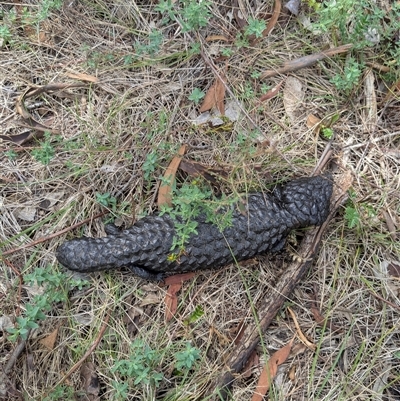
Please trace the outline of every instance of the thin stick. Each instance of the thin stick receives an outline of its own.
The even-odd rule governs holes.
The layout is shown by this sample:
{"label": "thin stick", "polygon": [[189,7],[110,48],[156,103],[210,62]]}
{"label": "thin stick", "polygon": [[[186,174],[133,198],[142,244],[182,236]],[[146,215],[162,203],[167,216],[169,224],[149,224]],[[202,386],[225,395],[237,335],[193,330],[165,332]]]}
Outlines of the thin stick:
{"label": "thin stick", "polygon": [[[11,356],[3,370],[3,374],[6,375],[10,373],[18,358],[22,352],[25,348],[26,344],[26,340],[21,340],[19,344],[15,347],[11,355]],[[30,331],[29,329],[29,333],[27,335],[29,336]]]}
{"label": "thin stick", "polygon": [[378,299],[395,309],[399,311],[400,311],[400,307],[393,303],[385,299],[379,295],[374,292],[370,291],[369,292]]}
{"label": "thin stick", "polygon": [[111,314],[111,311],[108,311],[107,315],[101,328],[100,329],[96,339],[80,360],[71,367],[68,372],[64,375],[62,379],[60,379],[54,387],[56,387],[62,384],[63,383],[78,369],[97,347],[101,340],[107,327],[108,327],[108,322],[110,318]]}
{"label": "thin stick", "polygon": [[331,144],[331,140],[326,146],[321,156],[316,165],[312,174],[312,176],[314,176],[320,174],[322,170],[326,165],[331,158],[333,152]]}
{"label": "thin stick", "polygon": [[353,46],[353,44],[347,44],[338,47],[326,50],[313,54],[309,55],[285,62],[283,66],[279,67],[274,70],[267,70],[261,75],[261,79],[265,79],[270,78],[277,75],[296,71],[300,69],[308,67],[314,64],[319,61],[323,60],[324,58],[332,56],[336,54],[345,53],[349,51]]}

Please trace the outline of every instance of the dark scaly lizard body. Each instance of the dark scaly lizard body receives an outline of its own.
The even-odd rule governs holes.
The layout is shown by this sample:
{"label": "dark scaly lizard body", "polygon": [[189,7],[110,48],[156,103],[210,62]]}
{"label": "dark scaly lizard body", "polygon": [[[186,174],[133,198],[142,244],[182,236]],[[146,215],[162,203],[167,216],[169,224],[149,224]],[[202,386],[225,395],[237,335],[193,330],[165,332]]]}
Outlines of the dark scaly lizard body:
{"label": "dark scaly lizard body", "polygon": [[283,247],[287,236],[292,229],[322,224],[328,216],[333,185],[331,179],[321,176],[293,180],[269,194],[261,193],[249,194],[245,212],[234,211],[231,226],[222,232],[213,224],[205,222],[205,216],[198,217],[197,234],[193,234],[186,245],[185,250],[176,261],[168,261],[175,232],[173,220],[166,214],[162,216],[155,214],[143,218],[130,228],[121,231],[113,230],[108,236],[101,238],[81,238],[67,241],[57,249],[57,260],[69,269],[82,272],[91,272],[101,270],[127,267],[140,277],[152,280],[160,280],[169,275],[205,269],[218,269],[233,262],[251,258],[261,253],[278,251]]}

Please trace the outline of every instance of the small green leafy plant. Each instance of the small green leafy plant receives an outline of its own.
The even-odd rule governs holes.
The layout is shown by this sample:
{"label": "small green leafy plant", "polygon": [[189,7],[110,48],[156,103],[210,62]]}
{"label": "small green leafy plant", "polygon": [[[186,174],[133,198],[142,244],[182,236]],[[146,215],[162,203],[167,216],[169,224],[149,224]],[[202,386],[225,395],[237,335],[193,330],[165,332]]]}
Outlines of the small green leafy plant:
{"label": "small green leafy plant", "polygon": [[197,104],[202,100],[200,99],[204,98],[205,94],[203,91],[198,88],[194,88],[192,92],[189,96],[188,98],[196,104]]}
{"label": "small green leafy plant", "polygon": [[349,200],[348,204],[345,209],[344,217],[347,222],[349,228],[355,228],[359,229],[363,226],[374,224],[374,220],[377,215],[377,212],[375,206],[367,203],[356,203],[356,195],[353,191],[349,191]]}
{"label": "small green leafy plant", "polygon": [[147,155],[142,167],[142,168],[144,175],[144,179],[149,182],[157,166],[158,160],[159,162],[159,157],[156,151],[152,151]]}
{"label": "small green leafy plant", "polygon": [[[161,360],[166,357],[161,352],[151,348],[146,342],[138,338],[131,343],[129,358],[116,361],[110,370],[115,374],[116,378],[112,383],[114,391],[112,398],[114,400],[124,400],[129,399],[129,389],[138,386],[149,387],[158,387],[164,378],[164,374],[161,371]],[[200,359],[200,351],[187,342],[183,350],[175,352],[171,355],[171,349],[165,349],[166,353],[169,354],[174,361],[174,366],[179,376],[186,373],[193,368]]]}
{"label": "small green leafy plant", "polygon": [[234,203],[234,199],[223,196],[218,199],[212,198],[212,192],[199,182],[194,181],[190,183],[185,183],[179,188],[175,188],[173,192],[172,207],[163,207],[160,214],[168,213],[170,217],[174,220],[176,233],[172,243],[171,251],[179,252],[171,256],[171,260],[175,260],[173,256],[177,258],[180,253],[184,252],[185,246],[191,235],[197,234],[197,229],[198,223],[196,219],[204,213],[206,221],[215,224],[221,231],[228,227],[232,224],[232,208],[227,208],[222,212],[218,211],[222,205],[228,206]]}
{"label": "small green leafy plant", "polygon": [[347,94],[357,85],[362,74],[363,65],[356,60],[351,56],[347,61],[344,70],[343,74],[335,75],[330,81],[335,85],[338,90],[343,91]]}
{"label": "small green leafy plant", "polygon": [[32,151],[32,155],[34,159],[38,161],[44,165],[48,165],[54,156],[55,154],[55,150],[50,141],[51,141],[51,133],[47,132],[45,132],[44,136],[45,140],[41,144],[39,148]]}
{"label": "small green leafy plant", "polygon": [[34,297],[33,300],[25,305],[25,311],[23,315],[16,318],[16,323],[15,328],[9,328],[8,331],[10,333],[9,340],[15,342],[19,337],[26,340],[31,329],[35,329],[39,327],[38,322],[45,319],[45,313],[51,310],[53,303],[59,302],[63,302],[67,300],[68,292],[74,288],[82,289],[88,283],[83,280],[77,280],[69,278],[66,274],[54,271],[50,266],[43,268],[37,268],[33,273],[25,275],[24,282],[31,285],[35,284],[44,288],[43,293]]}
{"label": "small green leafy plant", "polygon": [[[22,17],[19,21],[25,26],[38,26],[38,24],[48,18],[53,10],[59,10],[63,4],[63,0],[43,0],[38,2],[37,7],[28,9],[23,7],[22,12]],[[12,28],[17,18],[17,17],[14,7],[9,11],[2,11],[0,8],[0,19],[3,23],[0,26],[0,49],[5,44],[12,44]]]}
{"label": "small green leafy plant", "polygon": [[147,54],[151,56],[153,56],[157,54],[160,50],[164,39],[161,31],[154,29],[149,33],[148,38],[148,43],[144,44],[137,42],[135,46],[135,52],[137,56]]}
{"label": "small green leafy plant", "polygon": [[115,212],[116,210],[117,205],[117,201],[115,197],[111,196],[112,195],[108,192],[102,194],[100,193],[96,193],[96,201],[100,204],[108,208]]}
{"label": "small green leafy plant", "polygon": [[321,130],[322,135],[324,138],[329,140],[333,138],[334,133],[332,129],[333,128],[326,127],[322,127]]}
{"label": "small green leafy plant", "polygon": [[250,78],[257,79],[261,76],[261,72],[257,71],[253,70],[255,71],[252,71],[250,76],[252,77]]}
{"label": "small green leafy plant", "polygon": [[227,57],[229,57],[233,55],[234,54],[234,50],[231,48],[225,47],[220,50],[222,56]]}
{"label": "small green leafy plant", "polygon": [[51,11],[54,10],[58,10],[62,7],[63,3],[63,0],[42,0],[41,4],[40,4],[37,12],[36,17],[37,22],[43,21],[49,17]]}
{"label": "small green leafy plant", "polygon": [[198,30],[199,28],[207,26],[209,20],[211,16],[209,9],[212,3],[206,0],[198,1],[189,0],[183,2],[184,6],[182,10],[182,22],[184,32],[188,32]]}
{"label": "small green leafy plant", "polygon": [[182,27],[184,32],[188,32],[195,31],[202,27],[205,27],[211,17],[211,13],[209,9],[211,5],[211,2],[206,0],[199,1],[191,0],[184,0],[174,3],[170,0],[161,0],[154,9],[163,15],[163,24],[167,23],[171,21],[177,21]]}
{"label": "small green leafy plant", "polygon": [[8,26],[4,25],[0,25],[0,47],[9,42],[11,38],[11,32]]}
{"label": "small green leafy plant", "polygon": [[[321,3],[315,10],[315,22],[313,26],[317,32],[327,33],[331,38],[335,45],[351,43],[354,50],[361,50],[380,47],[376,51],[377,55],[382,51],[387,54],[391,54],[395,56],[391,61],[384,59],[383,63],[393,63],[400,66],[400,57],[396,57],[400,52],[400,42],[393,39],[399,28],[400,4],[395,1],[390,9],[385,9],[379,6],[378,2],[371,0],[328,0]],[[332,82],[336,85],[339,90],[344,90],[346,95],[358,82],[364,67],[363,64],[351,57],[346,63],[343,74],[340,74],[332,78]]]}
{"label": "small green leafy plant", "polygon": [[9,160],[15,160],[17,158],[17,154],[14,150],[10,149],[12,150],[9,150],[5,152],[4,153],[5,156],[9,158]]}
{"label": "small green leafy plant", "polygon": [[192,346],[188,341],[186,344],[186,348],[182,351],[178,352],[175,354],[176,362],[176,369],[180,371],[184,371],[192,369],[196,363],[200,358],[200,351],[196,348]]}
{"label": "small green leafy plant", "polygon": [[317,13],[317,21],[314,25],[316,28],[331,34],[336,40],[342,43],[352,43],[355,47],[359,49],[374,45],[379,42],[381,34],[384,34],[382,20],[386,13],[375,2],[368,0],[330,0],[322,3]]}
{"label": "small green leafy plant", "polygon": [[357,196],[355,192],[351,189],[349,191],[349,200],[347,205],[345,209],[345,212],[344,217],[347,222],[348,226],[350,229],[355,227],[359,225],[360,219],[360,215],[356,208],[355,209],[355,204]]}
{"label": "small green leafy plant", "polygon": [[245,35],[239,32],[240,33],[237,33],[235,40],[235,45],[238,49],[248,47],[249,45],[249,43],[248,36]]}
{"label": "small green leafy plant", "polygon": [[347,222],[348,226],[350,229],[355,227],[359,225],[360,221],[360,215],[358,211],[356,210],[354,206],[350,206],[350,205],[345,207],[345,213],[344,217]]}
{"label": "small green leafy plant", "polygon": [[197,305],[195,309],[188,318],[184,320],[184,324],[187,325],[193,324],[194,323],[198,321],[204,315],[204,311],[201,305]]}
{"label": "small green leafy plant", "polygon": [[64,385],[59,385],[54,388],[46,397],[41,400],[44,401],[74,401],[77,399],[77,395],[73,387]]}
{"label": "small green leafy plant", "polygon": [[163,378],[163,374],[157,371],[157,368],[160,362],[161,354],[150,348],[142,339],[136,339],[131,345],[131,350],[129,359],[116,361],[111,370],[112,372],[117,374],[124,379],[123,381],[127,385],[120,386],[118,381],[113,381],[113,386],[116,391],[113,399],[126,399],[128,395],[127,392],[129,386],[145,385],[158,386]]}
{"label": "small green leafy plant", "polygon": [[176,235],[174,238],[171,250],[178,249],[179,251],[183,251],[188,240],[192,234],[198,234],[196,229],[198,224],[195,219],[199,216],[202,211],[202,206],[205,200],[211,196],[211,191],[204,189],[197,185],[191,185],[186,183],[179,189],[175,189],[175,194],[172,208],[164,207],[161,212],[161,215],[167,211],[174,221],[175,225]]}
{"label": "small green leafy plant", "polygon": [[262,20],[251,18],[250,18],[248,22],[248,24],[244,32],[246,36],[250,36],[253,35],[257,38],[261,38],[263,35],[263,33],[266,28],[266,24],[265,20],[261,19]]}

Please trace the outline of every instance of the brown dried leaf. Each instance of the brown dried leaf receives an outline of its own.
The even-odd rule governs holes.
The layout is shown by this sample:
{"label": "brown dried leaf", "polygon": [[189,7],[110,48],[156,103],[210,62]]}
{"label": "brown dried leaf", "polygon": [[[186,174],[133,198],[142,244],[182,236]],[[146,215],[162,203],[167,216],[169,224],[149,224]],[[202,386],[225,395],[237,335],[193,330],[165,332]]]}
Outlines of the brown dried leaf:
{"label": "brown dried leaf", "polygon": [[266,93],[261,96],[259,100],[262,102],[264,101],[272,98],[278,94],[280,89],[284,82],[284,80],[283,79],[280,83],[271,89]]}
{"label": "brown dried leaf", "polygon": [[75,88],[86,87],[87,85],[83,83],[52,83],[50,84],[33,88],[30,88],[22,95],[18,98],[22,100],[39,95],[43,93],[51,93],[71,88]]}
{"label": "brown dried leaf", "polygon": [[292,367],[290,368],[288,376],[291,381],[295,381],[296,365],[292,365]]}
{"label": "brown dried leaf", "polygon": [[291,351],[291,355],[294,357],[298,355],[303,354],[307,349],[307,347],[302,343],[297,343],[292,347]]}
{"label": "brown dried leaf", "polygon": [[225,90],[225,75],[221,74],[221,80],[217,76],[214,83],[209,89],[199,110],[201,114],[206,111],[210,110],[215,106],[223,116],[225,110],[224,106]]}
{"label": "brown dried leaf", "polygon": [[[25,106],[25,99],[39,95],[43,93],[50,93],[56,91],[62,90],[67,88],[80,87],[85,86],[85,84],[77,84],[55,83],[46,85],[42,86],[28,89],[24,92],[17,98],[15,107],[18,114],[20,114],[23,118],[23,125],[33,129],[40,132],[48,131],[52,133],[59,133],[60,131],[49,126],[41,123],[35,120],[27,110]],[[6,139],[15,143],[21,144],[32,138],[38,138],[39,135],[32,134],[28,135],[29,139],[13,139],[13,137],[6,137]]]}
{"label": "brown dried leaf", "polygon": [[170,321],[175,314],[177,309],[178,302],[177,293],[181,288],[182,284],[180,283],[176,283],[169,286],[165,299],[165,303],[166,307],[165,312],[165,319],[167,322]]}
{"label": "brown dried leaf", "polygon": [[312,307],[311,305],[310,310],[315,320],[320,327],[323,327],[325,323],[325,319],[326,321],[326,327],[327,327],[333,332],[339,333],[343,331],[341,328],[332,323],[333,322],[329,319],[324,317],[320,312],[318,308],[315,304],[313,301]]}
{"label": "brown dried leaf", "polygon": [[167,285],[182,284],[182,283],[191,279],[197,274],[193,272],[189,272],[189,273],[178,274],[171,276],[167,277],[164,281],[164,284]]}
{"label": "brown dried leaf", "polygon": [[[395,223],[389,211],[384,211],[383,213],[389,233],[393,241],[397,241],[397,231]],[[386,152],[386,154],[391,154],[390,150],[389,152]]]}
{"label": "brown dried leaf", "polygon": [[96,83],[100,80],[97,77],[90,75],[82,73],[68,72],[65,74],[70,78],[92,83]]}
{"label": "brown dried leaf", "polygon": [[[60,130],[53,128],[46,124],[46,125],[39,122],[38,122],[32,118],[26,118],[21,125],[35,130],[41,132],[47,132],[47,131],[55,134],[60,133]],[[54,119],[53,117],[52,117],[47,119],[45,120],[53,123]],[[36,140],[40,137],[37,133],[36,135],[32,135]]]}
{"label": "brown dried leaf", "polygon": [[282,348],[275,352],[271,357],[264,368],[261,374],[255,391],[252,397],[252,401],[262,401],[264,396],[268,391],[270,386],[273,379],[277,375],[278,366],[285,362],[288,357],[290,353],[294,338]]}
{"label": "brown dried leaf", "polygon": [[400,265],[392,262],[392,263],[389,264],[387,268],[388,272],[391,277],[400,278]]}
{"label": "brown dried leaf", "polygon": [[242,319],[237,326],[234,331],[235,337],[234,341],[235,345],[238,345],[243,337],[246,329],[248,325],[246,324],[244,319]]}
{"label": "brown dried leaf", "polygon": [[51,35],[50,37],[49,32],[44,31],[40,31],[39,34],[38,39],[39,43],[49,43],[51,40]]}
{"label": "brown dried leaf", "polygon": [[189,280],[196,275],[193,271],[190,273],[185,273],[167,277],[164,281],[164,284],[169,285],[165,299],[166,310],[165,311],[165,318],[167,322],[175,315],[177,308],[178,300],[177,293],[180,289],[183,282]]}
{"label": "brown dried leaf", "polygon": [[38,139],[42,137],[43,137],[43,131],[37,133],[30,131],[29,132],[25,132],[21,134],[8,136],[9,135],[0,135],[0,139],[7,142],[11,142],[18,145],[21,145],[34,138]]}
{"label": "brown dried leaf", "polygon": [[24,100],[26,96],[29,92],[32,89],[30,88],[29,88],[17,98],[15,107],[18,114],[20,114],[23,118],[27,119],[32,117],[31,116],[27,110],[25,109]]}
{"label": "brown dried leaf", "polygon": [[59,329],[58,326],[56,329],[44,338],[39,341],[40,343],[41,344],[45,346],[48,350],[53,350],[54,348],[58,333]]}
{"label": "brown dried leaf", "polygon": [[321,124],[320,124],[322,120],[312,114],[309,114],[307,118],[306,124],[308,128],[313,129],[316,134],[319,134],[320,128],[321,128]]}
{"label": "brown dried leaf", "polygon": [[323,325],[325,320],[325,319],[320,312],[318,308],[314,305],[313,304],[310,308],[310,310],[315,320],[318,324],[319,325]]}
{"label": "brown dried leaf", "polygon": [[237,0],[233,0],[232,3],[233,14],[237,24],[238,24],[239,28],[240,29],[244,29],[242,28],[246,27],[247,23],[245,18],[241,18],[243,17],[243,14],[240,8],[239,1]]}
{"label": "brown dried leaf", "polygon": [[302,109],[302,102],[304,98],[305,94],[302,83],[299,79],[295,77],[289,76],[286,80],[285,87],[283,91],[283,101],[285,110],[291,122],[295,122],[297,120],[299,113]]}
{"label": "brown dried leaf", "polygon": [[252,374],[252,368],[258,366],[259,364],[259,357],[256,351],[254,350],[253,350],[243,369],[242,373],[242,377],[245,378],[249,378]]}
{"label": "brown dried leaf", "polygon": [[191,160],[187,160],[183,159],[180,164],[179,168],[186,173],[195,177],[202,176],[208,181],[215,184],[217,182],[216,177],[219,178],[227,179],[229,174],[224,170],[220,168],[210,167],[197,162]]}
{"label": "brown dried leaf", "polygon": [[207,37],[206,37],[205,41],[208,42],[214,41],[218,41],[221,40],[226,42],[230,42],[230,40],[224,36],[222,35],[211,35]]}
{"label": "brown dried leaf", "polygon": [[159,189],[158,194],[158,199],[157,204],[159,209],[164,205],[168,206],[172,206],[172,191],[173,185],[175,178],[176,172],[178,168],[181,161],[181,157],[183,156],[186,151],[187,145],[182,145],[178,151],[178,155],[174,157],[166,170],[164,174],[164,180]]}
{"label": "brown dried leaf", "polygon": [[153,304],[158,304],[160,301],[158,294],[151,292],[153,293],[148,293],[142,300],[140,304],[140,307]]}
{"label": "brown dried leaf", "polygon": [[82,364],[80,371],[81,375],[84,382],[84,390],[90,401],[99,401],[100,399],[99,395],[100,391],[100,386],[98,377],[96,372],[95,365],[91,362]]}

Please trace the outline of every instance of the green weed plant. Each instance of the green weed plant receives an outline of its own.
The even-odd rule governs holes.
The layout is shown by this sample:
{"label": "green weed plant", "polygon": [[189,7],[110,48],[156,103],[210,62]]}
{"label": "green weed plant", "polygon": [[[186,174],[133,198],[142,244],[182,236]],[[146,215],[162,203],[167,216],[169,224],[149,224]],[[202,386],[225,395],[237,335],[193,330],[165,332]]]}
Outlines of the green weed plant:
{"label": "green weed plant", "polygon": [[162,22],[166,24],[172,21],[177,21],[182,27],[184,32],[196,31],[202,27],[206,27],[211,17],[210,7],[212,3],[210,1],[202,0],[204,1],[183,0],[176,2],[172,2],[172,0],[166,0],[164,1],[160,1],[155,8],[155,10],[160,12],[163,16]]}
{"label": "green weed plant", "polygon": [[179,257],[180,252],[184,252],[186,245],[191,235],[197,234],[197,229],[198,223],[196,219],[203,213],[205,216],[205,221],[216,225],[222,231],[231,225],[233,212],[232,205],[238,200],[231,197],[223,196],[217,199],[213,196],[212,192],[205,184],[198,181],[191,182],[182,184],[180,188],[174,188],[173,192],[172,207],[163,206],[160,215],[168,213],[175,223],[175,228],[176,232],[171,249],[174,253],[170,258]]}
{"label": "green weed plant", "polygon": [[[395,2],[392,5],[390,11],[386,12],[377,2],[370,0],[330,0],[321,3],[316,10],[314,28],[329,35],[335,45],[352,43],[354,51],[366,52],[372,48],[378,53],[383,50],[384,54],[393,56],[392,60],[383,60],[383,63],[400,65],[400,41],[393,40],[399,28],[400,4]],[[347,94],[357,85],[364,69],[364,64],[361,57],[355,57],[354,55],[345,61],[343,73],[335,75],[331,80],[339,90]]]}
{"label": "green weed plant", "polygon": [[43,288],[43,293],[33,297],[32,301],[25,304],[25,310],[23,315],[16,317],[16,324],[14,328],[9,328],[8,331],[11,334],[7,337],[10,341],[14,342],[21,338],[26,341],[31,329],[35,329],[39,327],[38,323],[46,318],[46,312],[50,311],[54,303],[62,302],[66,302],[68,298],[68,292],[76,288],[81,289],[89,283],[83,280],[72,279],[64,273],[55,271],[49,266],[45,268],[36,268],[33,273],[24,276],[24,280],[26,284],[31,285],[35,284]]}

